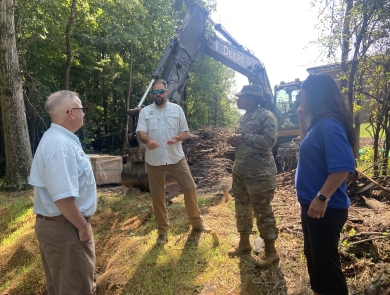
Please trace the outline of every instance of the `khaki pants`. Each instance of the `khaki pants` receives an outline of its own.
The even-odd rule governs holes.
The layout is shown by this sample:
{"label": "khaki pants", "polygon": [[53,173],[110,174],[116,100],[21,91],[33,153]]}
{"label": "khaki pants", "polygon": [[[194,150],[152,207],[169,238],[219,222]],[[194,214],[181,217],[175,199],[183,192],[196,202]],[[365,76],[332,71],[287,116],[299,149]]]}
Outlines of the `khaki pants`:
{"label": "khaki pants", "polygon": [[80,242],[78,236],[78,231],[70,222],[52,221],[36,217],[35,231],[39,244],[40,251],[45,273],[47,289],[49,295],[89,295],[93,294],[93,283],[95,260],[95,246],[93,238],[89,241],[85,242]]}
{"label": "khaki pants", "polygon": [[175,164],[159,166],[152,166],[147,163],[149,186],[152,198],[155,218],[158,228],[158,234],[167,234],[169,227],[168,215],[165,198],[166,193],[165,188],[165,177],[167,170],[177,182],[184,195],[184,198],[186,210],[191,223],[199,221],[201,214],[198,206],[196,190],[196,186],[193,179],[185,159],[184,158]]}

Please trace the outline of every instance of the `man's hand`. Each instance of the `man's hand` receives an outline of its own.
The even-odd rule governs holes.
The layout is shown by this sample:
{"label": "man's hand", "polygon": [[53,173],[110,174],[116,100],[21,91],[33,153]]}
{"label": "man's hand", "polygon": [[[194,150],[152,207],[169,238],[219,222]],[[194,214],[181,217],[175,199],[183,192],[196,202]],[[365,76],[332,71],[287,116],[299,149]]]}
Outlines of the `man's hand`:
{"label": "man's hand", "polygon": [[175,136],[173,137],[167,141],[167,144],[171,145],[176,143],[177,142],[178,142],[180,137],[179,136]]}
{"label": "man's hand", "polygon": [[64,198],[57,201],[55,203],[61,212],[69,222],[73,224],[77,228],[78,232],[79,240],[83,242],[91,240],[92,236],[92,229],[90,224],[86,220],[83,216],[79,209],[74,197],[67,197],[69,198]]}
{"label": "man's hand", "polygon": [[153,150],[159,147],[160,146],[158,142],[151,138],[150,137],[146,143],[146,146],[149,150]]}
{"label": "man's hand", "polygon": [[228,138],[227,142],[232,145],[235,146],[240,143],[243,142],[242,135],[240,134],[233,134]]}
{"label": "man's hand", "polygon": [[321,201],[318,197],[315,197],[312,201],[309,207],[308,213],[307,213],[309,217],[316,218],[316,219],[323,218],[325,214],[325,212],[327,208],[328,203],[326,202]]}
{"label": "man's hand", "polygon": [[78,230],[78,233],[80,242],[85,242],[91,240],[92,234],[92,229],[90,224],[88,222],[87,225],[84,227]]}

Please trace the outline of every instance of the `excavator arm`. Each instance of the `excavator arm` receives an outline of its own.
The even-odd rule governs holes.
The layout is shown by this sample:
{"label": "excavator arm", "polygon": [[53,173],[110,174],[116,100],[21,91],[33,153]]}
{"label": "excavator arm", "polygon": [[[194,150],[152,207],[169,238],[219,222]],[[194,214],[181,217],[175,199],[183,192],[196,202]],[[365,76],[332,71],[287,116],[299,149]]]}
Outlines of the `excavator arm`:
{"label": "excavator arm", "polygon": [[[181,99],[181,94],[184,92],[186,83],[189,78],[189,74],[200,53],[207,55],[249,78],[249,83],[262,85],[266,93],[267,108],[273,111],[272,92],[267,74],[263,63],[250,52],[241,45],[219,24],[215,24],[208,16],[208,11],[197,4],[193,4],[188,7],[181,27],[171,39],[163,56],[153,75],[148,87],[138,105],[135,109],[128,110],[128,114],[131,118],[131,132],[128,137],[129,147],[127,161],[123,167],[122,176],[122,183],[128,187],[140,187],[148,190],[147,172],[144,160],[144,156],[145,146],[138,139],[135,132],[139,113],[145,99],[151,88],[154,81],[160,78],[167,81],[168,89],[168,100],[180,103]],[[210,33],[206,30],[207,19],[213,24],[214,31]],[[219,38],[215,31],[219,31],[224,36],[226,40]],[[167,184],[172,180],[166,179]]]}
{"label": "excavator arm", "polygon": [[[169,90],[168,99],[179,103],[187,81],[189,77],[189,73],[199,54],[202,52],[207,55],[247,77],[250,83],[261,85],[269,95],[272,95],[272,89],[263,63],[250,52],[241,45],[219,24],[215,24],[208,16],[208,11],[197,4],[193,4],[188,7],[181,27],[178,31],[171,39],[168,45],[165,53],[156,69],[152,75],[152,80],[138,106],[141,107],[147,94],[150,90],[151,86],[156,79],[160,78],[167,81]],[[211,22],[215,30],[209,35],[207,35],[206,24],[207,19]],[[220,32],[226,39],[226,41],[218,37],[215,31]]]}

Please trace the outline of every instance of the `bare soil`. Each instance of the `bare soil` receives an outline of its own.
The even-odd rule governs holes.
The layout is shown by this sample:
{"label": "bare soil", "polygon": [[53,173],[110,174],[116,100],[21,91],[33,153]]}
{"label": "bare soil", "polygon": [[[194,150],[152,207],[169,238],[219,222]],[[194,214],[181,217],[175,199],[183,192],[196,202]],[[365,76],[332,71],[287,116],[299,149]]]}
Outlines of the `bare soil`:
{"label": "bare soil", "polygon": [[[341,252],[342,264],[344,272],[347,277],[362,280],[367,284],[371,281],[373,273],[388,266],[390,259],[390,245],[388,237],[390,233],[390,185],[386,182],[389,191],[377,190],[368,190],[361,194],[351,196],[352,204],[349,211],[349,217],[341,238],[345,246]],[[231,186],[231,175],[233,162],[226,158],[227,147],[226,140],[231,131],[220,128],[204,128],[194,132],[195,136],[185,142],[184,147],[193,176],[197,184],[199,194],[221,191]],[[280,221],[279,226],[280,232],[293,234],[302,239],[302,234],[299,213],[299,206],[296,200],[294,181],[295,170],[278,175],[278,186],[273,203],[275,214]],[[302,251],[302,243],[291,245],[280,256],[291,259],[297,259],[296,255]],[[373,139],[361,138],[360,147],[373,145]],[[377,294],[390,294],[390,288],[384,293]],[[375,207],[369,206],[375,202]]]}

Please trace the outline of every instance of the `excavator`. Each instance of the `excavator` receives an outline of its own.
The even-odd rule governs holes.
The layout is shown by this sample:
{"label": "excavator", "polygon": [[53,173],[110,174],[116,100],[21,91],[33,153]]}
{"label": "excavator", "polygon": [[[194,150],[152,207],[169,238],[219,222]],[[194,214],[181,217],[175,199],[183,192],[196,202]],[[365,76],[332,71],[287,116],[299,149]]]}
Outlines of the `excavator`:
{"label": "excavator", "polygon": [[[145,145],[139,141],[135,132],[139,113],[154,81],[160,78],[168,82],[168,100],[177,103],[181,103],[181,96],[184,91],[192,66],[200,54],[205,54],[247,77],[249,84],[261,85],[265,91],[265,98],[267,102],[267,108],[275,114],[279,123],[279,139],[274,148],[274,154],[276,161],[281,161],[278,165],[278,170],[294,165],[294,160],[288,160],[288,156],[295,152],[287,146],[291,143],[291,139],[299,135],[298,120],[295,109],[299,104],[300,80],[287,83],[281,83],[275,87],[275,96],[273,94],[264,64],[247,49],[233,38],[221,24],[214,23],[209,17],[208,11],[203,7],[195,3],[187,7],[186,13],[180,28],[170,40],[165,52],[152,76],[152,79],[136,108],[127,111],[131,119],[131,132],[128,136],[128,155],[121,176],[122,184],[128,187],[137,187],[148,190],[148,183],[146,167],[144,160]],[[172,178],[167,174],[166,183],[174,182]],[[213,31],[207,30],[207,21],[212,25]],[[281,153],[278,157],[278,149],[282,145]],[[217,32],[225,38],[218,37]]]}

